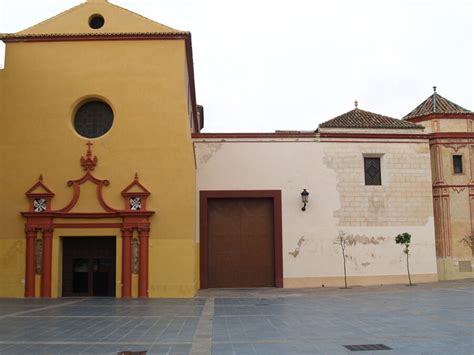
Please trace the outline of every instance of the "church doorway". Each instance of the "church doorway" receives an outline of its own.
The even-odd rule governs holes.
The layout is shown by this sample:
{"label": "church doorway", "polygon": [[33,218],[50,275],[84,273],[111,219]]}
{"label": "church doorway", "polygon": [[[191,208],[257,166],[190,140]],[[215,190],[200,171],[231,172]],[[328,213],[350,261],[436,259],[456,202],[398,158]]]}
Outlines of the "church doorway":
{"label": "church doorway", "polygon": [[62,238],[63,252],[63,297],[80,296],[115,297],[116,251],[116,237],[68,237]]}

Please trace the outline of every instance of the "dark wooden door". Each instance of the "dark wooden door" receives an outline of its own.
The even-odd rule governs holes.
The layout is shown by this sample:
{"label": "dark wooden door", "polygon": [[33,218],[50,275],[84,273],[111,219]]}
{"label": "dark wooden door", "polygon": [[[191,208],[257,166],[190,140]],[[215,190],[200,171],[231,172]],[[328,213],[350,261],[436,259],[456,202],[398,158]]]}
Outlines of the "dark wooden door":
{"label": "dark wooden door", "polygon": [[208,236],[209,246],[208,273],[209,287],[221,288],[250,287],[268,287],[275,286],[273,202],[272,198],[219,198],[208,200]]}
{"label": "dark wooden door", "polygon": [[115,237],[69,237],[67,238],[62,238],[63,250],[63,296],[104,296],[115,297],[115,282],[116,242]]}

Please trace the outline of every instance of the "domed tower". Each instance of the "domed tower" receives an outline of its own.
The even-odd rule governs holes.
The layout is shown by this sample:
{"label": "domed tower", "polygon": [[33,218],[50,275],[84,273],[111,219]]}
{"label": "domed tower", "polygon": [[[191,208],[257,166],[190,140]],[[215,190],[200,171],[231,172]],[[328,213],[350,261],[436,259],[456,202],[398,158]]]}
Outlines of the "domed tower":
{"label": "domed tower", "polygon": [[473,125],[474,113],[454,103],[440,95],[434,86],[434,93],[403,118],[406,120],[423,125],[430,136],[431,158],[432,164],[433,198],[436,240],[436,249],[438,264],[438,272],[441,280],[452,279],[470,278],[474,276],[472,265],[474,249],[474,180],[473,176],[474,166],[474,138]]}

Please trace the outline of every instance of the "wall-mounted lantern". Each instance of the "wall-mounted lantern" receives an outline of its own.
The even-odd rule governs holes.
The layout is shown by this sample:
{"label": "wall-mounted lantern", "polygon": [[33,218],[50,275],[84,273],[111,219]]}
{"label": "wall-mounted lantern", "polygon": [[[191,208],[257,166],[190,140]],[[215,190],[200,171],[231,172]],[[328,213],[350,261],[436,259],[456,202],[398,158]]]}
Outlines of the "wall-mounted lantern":
{"label": "wall-mounted lantern", "polygon": [[305,188],[301,193],[302,202],[303,204],[302,211],[304,211],[306,210],[306,206],[308,202],[308,198],[309,194]]}

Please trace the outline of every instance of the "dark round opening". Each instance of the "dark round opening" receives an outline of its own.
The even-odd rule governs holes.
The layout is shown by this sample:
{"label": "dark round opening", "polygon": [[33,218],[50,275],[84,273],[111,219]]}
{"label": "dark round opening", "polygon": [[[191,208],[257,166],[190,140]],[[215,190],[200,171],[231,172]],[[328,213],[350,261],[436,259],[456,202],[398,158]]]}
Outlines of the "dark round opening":
{"label": "dark round opening", "polygon": [[105,22],[104,17],[98,14],[94,14],[96,15],[92,15],[89,20],[89,26],[94,29],[98,29],[102,27],[104,24]]}
{"label": "dark round opening", "polygon": [[102,101],[90,101],[81,105],[74,116],[74,128],[79,135],[88,138],[97,138],[102,136],[111,129],[113,122],[113,112],[110,106],[106,103]]}

